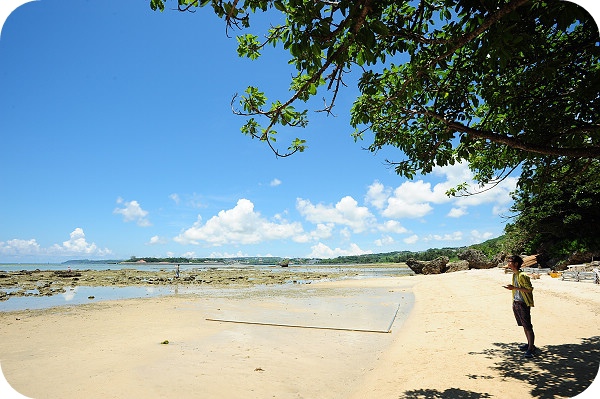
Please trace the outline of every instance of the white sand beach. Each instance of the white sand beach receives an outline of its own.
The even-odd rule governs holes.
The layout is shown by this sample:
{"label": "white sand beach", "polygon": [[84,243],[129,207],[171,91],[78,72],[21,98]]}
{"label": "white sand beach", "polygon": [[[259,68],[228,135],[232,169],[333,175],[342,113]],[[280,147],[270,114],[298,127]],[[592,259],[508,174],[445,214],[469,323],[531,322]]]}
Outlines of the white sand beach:
{"label": "white sand beach", "polygon": [[[34,399],[59,398],[475,398],[568,398],[583,392],[597,375],[600,361],[600,285],[563,281],[545,275],[533,282],[536,307],[531,311],[539,354],[533,359],[524,359],[517,347],[525,339],[522,329],[517,326],[512,314],[510,293],[501,286],[511,279],[502,269],[464,271],[440,275],[348,280],[298,285],[207,290],[206,294],[147,298],[93,303],[86,305],[39,310],[0,313],[0,364],[7,382],[21,394]],[[206,319],[241,321],[289,326],[231,323]]]}

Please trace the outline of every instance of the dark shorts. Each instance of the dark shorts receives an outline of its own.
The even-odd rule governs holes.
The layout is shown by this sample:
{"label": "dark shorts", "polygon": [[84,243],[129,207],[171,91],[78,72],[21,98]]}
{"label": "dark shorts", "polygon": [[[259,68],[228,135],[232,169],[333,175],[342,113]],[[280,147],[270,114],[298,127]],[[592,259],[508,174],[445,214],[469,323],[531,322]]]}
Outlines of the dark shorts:
{"label": "dark shorts", "polygon": [[531,322],[531,308],[523,302],[513,301],[513,312],[518,325],[523,327],[528,330],[534,330]]}

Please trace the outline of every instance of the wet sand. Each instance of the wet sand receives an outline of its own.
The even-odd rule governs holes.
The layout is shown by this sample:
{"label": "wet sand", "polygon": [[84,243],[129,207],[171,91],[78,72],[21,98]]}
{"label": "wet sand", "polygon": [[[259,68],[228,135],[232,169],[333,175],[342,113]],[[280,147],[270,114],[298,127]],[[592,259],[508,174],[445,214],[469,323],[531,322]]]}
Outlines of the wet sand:
{"label": "wet sand", "polygon": [[[510,294],[500,286],[511,279],[501,269],[475,270],[438,275],[317,282],[309,285],[287,285],[211,288],[200,294],[113,301],[49,309],[0,313],[0,363],[7,381],[20,393],[32,398],[197,398],[484,398],[571,397],[587,389],[597,373],[600,357],[600,286],[589,283],[566,282],[544,276],[534,281],[536,306],[532,313],[539,355],[532,360],[523,359],[517,348],[525,334],[515,323],[510,304]],[[221,322],[209,319],[292,325],[297,327]],[[386,331],[391,325],[391,333],[350,330]]]}

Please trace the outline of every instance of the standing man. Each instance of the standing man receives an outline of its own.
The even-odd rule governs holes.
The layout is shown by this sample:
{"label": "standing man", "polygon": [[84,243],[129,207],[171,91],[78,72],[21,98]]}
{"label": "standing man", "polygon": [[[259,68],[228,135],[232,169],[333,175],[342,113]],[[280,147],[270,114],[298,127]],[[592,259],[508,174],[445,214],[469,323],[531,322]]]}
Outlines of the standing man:
{"label": "standing man", "polygon": [[523,327],[527,340],[527,344],[520,345],[518,348],[525,352],[524,357],[528,358],[532,358],[535,352],[534,341],[535,337],[531,320],[531,309],[534,305],[533,296],[533,288],[529,277],[520,270],[523,260],[520,256],[513,255],[508,258],[508,267],[513,272],[512,283],[503,287],[512,291],[513,301],[513,311],[518,325]]}

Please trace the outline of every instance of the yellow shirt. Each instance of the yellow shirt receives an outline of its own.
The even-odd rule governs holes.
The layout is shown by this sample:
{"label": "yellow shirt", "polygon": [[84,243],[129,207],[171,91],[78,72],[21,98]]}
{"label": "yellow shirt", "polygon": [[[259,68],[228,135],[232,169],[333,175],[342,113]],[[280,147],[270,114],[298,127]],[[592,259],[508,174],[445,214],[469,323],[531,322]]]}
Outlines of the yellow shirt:
{"label": "yellow shirt", "polygon": [[[529,276],[520,271],[513,274],[513,286],[534,290],[532,285]],[[523,300],[523,301],[527,306],[532,307],[534,306],[533,293],[531,292],[526,292],[514,290],[512,292],[513,300],[517,299],[519,293]]]}

